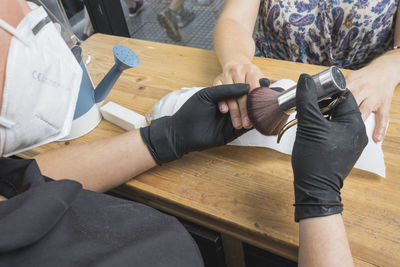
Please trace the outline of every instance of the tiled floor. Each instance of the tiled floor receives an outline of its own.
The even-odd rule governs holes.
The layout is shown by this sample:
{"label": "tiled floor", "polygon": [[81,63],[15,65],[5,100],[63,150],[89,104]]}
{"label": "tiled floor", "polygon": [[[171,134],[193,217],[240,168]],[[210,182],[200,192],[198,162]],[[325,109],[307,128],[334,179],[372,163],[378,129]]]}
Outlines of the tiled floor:
{"label": "tiled floor", "polygon": [[212,38],[216,20],[223,7],[224,0],[205,0],[199,1],[197,0],[185,1],[184,6],[188,9],[193,11],[196,16],[192,22],[180,30],[182,38],[182,42],[175,42],[167,36],[163,27],[157,22],[157,14],[168,7],[170,3],[170,0],[145,0],[145,8],[140,14],[135,17],[129,17],[127,13],[127,7],[124,0],[122,0],[121,3],[125,13],[127,23],[131,37],[141,39],[160,42],[178,44],[192,47],[208,49],[213,49]]}

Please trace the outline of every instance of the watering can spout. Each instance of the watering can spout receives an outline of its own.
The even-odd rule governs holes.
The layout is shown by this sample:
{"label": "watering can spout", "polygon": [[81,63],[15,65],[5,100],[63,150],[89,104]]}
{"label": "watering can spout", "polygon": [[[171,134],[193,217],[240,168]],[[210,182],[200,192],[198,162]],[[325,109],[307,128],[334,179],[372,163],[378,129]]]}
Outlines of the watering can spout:
{"label": "watering can spout", "polygon": [[135,53],[127,47],[120,45],[116,45],[113,49],[114,56],[115,60],[115,64],[114,65],[99,84],[94,92],[95,103],[102,103],[105,99],[123,71],[130,68],[138,66],[140,63],[139,59]]}

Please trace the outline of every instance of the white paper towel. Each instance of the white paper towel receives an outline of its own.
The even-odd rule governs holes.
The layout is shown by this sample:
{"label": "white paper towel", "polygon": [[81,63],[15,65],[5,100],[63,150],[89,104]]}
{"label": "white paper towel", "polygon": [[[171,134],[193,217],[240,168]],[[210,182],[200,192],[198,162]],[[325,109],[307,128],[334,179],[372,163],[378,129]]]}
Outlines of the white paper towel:
{"label": "white paper towel", "polygon": [[[246,133],[227,145],[265,147],[270,148],[285,154],[291,154],[295,139],[297,126],[293,126],[284,134],[279,144],[277,142],[277,136],[264,136],[254,129]],[[376,174],[382,177],[385,177],[385,169],[384,157],[381,143],[375,143],[372,138],[373,132],[375,125],[375,118],[374,114],[371,114],[365,123],[367,133],[369,140],[368,144],[356,164],[354,168],[365,170]],[[150,121],[165,116],[173,115],[193,94],[202,89],[202,87],[193,87],[191,88],[182,88],[181,90],[172,92],[161,99],[146,115],[147,120]],[[287,89],[296,83],[295,82],[287,79],[282,79],[271,85],[271,87],[280,87],[284,89]],[[289,120],[295,119],[296,113],[290,114]]]}

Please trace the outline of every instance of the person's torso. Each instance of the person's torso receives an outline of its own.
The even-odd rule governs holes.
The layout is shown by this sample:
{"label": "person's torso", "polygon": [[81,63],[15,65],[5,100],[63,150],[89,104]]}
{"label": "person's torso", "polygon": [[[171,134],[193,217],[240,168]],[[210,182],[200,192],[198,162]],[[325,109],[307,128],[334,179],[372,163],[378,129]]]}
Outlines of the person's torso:
{"label": "person's torso", "polygon": [[174,218],[142,204],[89,191],[83,189],[78,182],[71,180],[54,181],[42,175],[38,166],[34,160],[28,160],[0,158],[0,194],[9,200],[0,202],[0,267],[7,266],[119,266],[161,266],[170,267],[203,266],[202,258],[194,241],[180,223]]}
{"label": "person's torso", "polygon": [[399,0],[382,0],[378,1],[356,0],[328,0],[324,1],[310,0],[306,1],[292,0],[261,0],[258,23],[258,29],[256,33],[256,45],[265,57],[322,65],[335,65],[340,67],[356,69],[361,67],[391,48],[393,44],[395,14],[397,10]]}

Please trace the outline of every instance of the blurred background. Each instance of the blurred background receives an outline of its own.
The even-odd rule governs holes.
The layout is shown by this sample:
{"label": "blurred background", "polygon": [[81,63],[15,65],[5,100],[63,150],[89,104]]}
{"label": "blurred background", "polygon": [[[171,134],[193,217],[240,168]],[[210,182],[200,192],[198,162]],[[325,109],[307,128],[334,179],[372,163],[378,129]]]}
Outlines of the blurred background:
{"label": "blurred background", "polygon": [[94,32],[99,32],[145,40],[167,43],[177,44],[185,46],[212,50],[213,46],[212,41],[215,24],[224,4],[224,0],[111,0],[62,0],[64,6],[73,30],[78,37],[84,40],[90,36]]}

